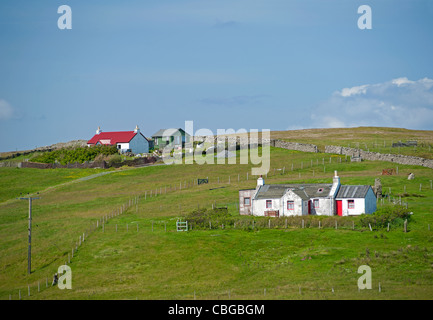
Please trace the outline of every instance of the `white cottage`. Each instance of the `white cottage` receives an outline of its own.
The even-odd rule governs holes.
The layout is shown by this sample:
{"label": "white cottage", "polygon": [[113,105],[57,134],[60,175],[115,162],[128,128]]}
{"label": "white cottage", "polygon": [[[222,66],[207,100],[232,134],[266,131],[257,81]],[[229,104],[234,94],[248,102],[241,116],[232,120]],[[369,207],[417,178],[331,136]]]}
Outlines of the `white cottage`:
{"label": "white cottage", "polygon": [[270,216],[278,217],[283,216],[310,215],[358,215],[364,213],[373,213],[376,209],[376,197],[371,186],[351,186],[341,185],[336,171],[335,173],[332,184],[288,184],[266,185],[262,177],[259,178],[255,189],[243,190],[239,190],[239,206],[241,215]]}
{"label": "white cottage", "polygon": [[140,131],[137,125],[134,131],[126,131],[106,132],[102,132],[98,126],[96,133],[87,143],[88,146],[97,145],[115,145],[120,152],[125,152],[129,151],[135,154],[144,153],[149,153],[150,142]]}

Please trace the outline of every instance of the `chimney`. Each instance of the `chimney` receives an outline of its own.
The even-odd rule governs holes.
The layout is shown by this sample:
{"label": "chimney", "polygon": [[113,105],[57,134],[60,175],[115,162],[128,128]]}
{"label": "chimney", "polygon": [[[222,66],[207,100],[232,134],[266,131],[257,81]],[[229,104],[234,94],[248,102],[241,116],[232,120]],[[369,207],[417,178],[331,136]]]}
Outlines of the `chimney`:
{"label": "chimney", "polygon": [[98,128],[96,132],[97,135],[99,135],[102,131],[98,125]]}
{"label": "chimney", "polygon": [[340,179],[337,173],[337,171],[334,171],[334,175],[333,182],[334,184],[338,183],[336,184],[340,184]]}
{"label": "chimney", "polygon": [[139,133],[140,131],[139,127],[138,126],[137,124],[136,127],[134,130],[135,133]]}
{"label": "chimney", "polygon": [[264,178],[263,180],[262,175],[260,175],[260,176],[257,180],[257,187],[262,186],[266,183],[264,183]]}
{"label": "chimney", "polygon": [[329,196],[333,196],[331,197],[335,198],[341,185],[340,183],[340,179],[337,173],[337,171],[334,171],[333,183],[331,188]]}

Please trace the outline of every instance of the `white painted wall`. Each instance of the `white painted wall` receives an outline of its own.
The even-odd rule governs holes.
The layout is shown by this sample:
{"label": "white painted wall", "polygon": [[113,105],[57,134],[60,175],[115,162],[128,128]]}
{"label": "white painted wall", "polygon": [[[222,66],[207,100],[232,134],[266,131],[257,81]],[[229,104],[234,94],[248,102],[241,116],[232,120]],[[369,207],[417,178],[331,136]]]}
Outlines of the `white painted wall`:
{"label": "white painted wall", "polygon": [[[281,216],[281,198],[276,198],[278,199],[260,199],[254,200],[253,209],[253,215],[258,216],[265,216],[265,211],[269,211],[280,210],[280,213]],[[266,208],[266,200],[272,200],[272,208]]]}
{"label": "white painted wall", "polygon": [[[334,199],[330,198],[312,198],[311,201],[311,214],[314,215],[325,215],[330,216],[334,215]],[[318,199],[319,201],[319,207],[317,208],[314,207],[314,199]]]}
{"label": "white painted wall", "polygon": [[[304,204],[302,199],[292,191],[290,189],[282,198],[282,210],[280,210],[280,216],[297,216],[304,215],[308,214],[308,206],[306,211],[305,209],[304,211]],[[287,207],[287,202],[289,201],[294,201],[294,210],[288,210]]]}
{"label": "white painted wall", "polygon": [[[128,149],[130,149],[129,143],[117,143],[117,148],[121,150],[126,151]],[[119,147],[120,145],[120,149]]]}
{"label": "white painted wall", "polygon": [[[365,199],[363,198],[357,198],[349,199],[343,198],[345,199],[335,199],[337,200],[341,200],[342,202],[342,215],[344,216],[355,215],[359,215],[365,213]],[[349,200],[354,200],[354,209],[350,209],[348,208],[349,202]]]}

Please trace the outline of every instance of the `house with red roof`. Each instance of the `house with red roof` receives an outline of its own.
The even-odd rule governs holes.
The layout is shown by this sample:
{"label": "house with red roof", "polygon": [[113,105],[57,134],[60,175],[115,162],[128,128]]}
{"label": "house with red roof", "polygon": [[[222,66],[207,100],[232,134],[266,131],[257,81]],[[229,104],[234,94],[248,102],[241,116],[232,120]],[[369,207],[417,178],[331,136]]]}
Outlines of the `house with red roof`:
{"label": "house with red roof", "polygon": [[137,154],[144,153],[148,153],[151,146],[151,141],[144,136],[140,131],[137,125],[134,131],[124,131],[104,132],[103,133],[99,126],[96,133],[87,143],[88,146],[99,145],[115,145],[119,151],[123,153],[128,151]]}

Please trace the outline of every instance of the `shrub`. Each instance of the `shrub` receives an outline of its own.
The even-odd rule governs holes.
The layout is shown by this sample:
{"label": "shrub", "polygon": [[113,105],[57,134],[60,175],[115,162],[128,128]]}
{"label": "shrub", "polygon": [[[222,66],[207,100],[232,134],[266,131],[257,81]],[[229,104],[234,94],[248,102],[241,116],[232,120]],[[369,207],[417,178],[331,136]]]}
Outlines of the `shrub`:
{"label": "shrub", "polygon": [[205,209],[205,208],[195,210],[188,214],[185,218],[188,222],[194,226],[194,228],[209,228],[210,224],[215,227],[222,225],[226,226],[233,225],[236,219],[228,213],[228,209],[224,207],[224,208]]}
{"label": "shrub", "polygon": [[405,207],[397,205],[398,206],[393,206],[385,207],[381,208],[374,213],[370,215],[363,215],[360,220],[361,225],[364,227],[369,227],[369,223],[372,228],[378,229],[382,228],[386,228],[389,224],[395,226],[402,226],[405,220],[410,218],[410,213]]}
{"label": "shrub", "polygon": [[83,163],[87,161],[93,161],[98,155],[107,156],[119,153],[118,152],[116,146],[97,145],[99,146],[83,147],[79,147],[65,148],[59,149],[44,153],[32,159],[34,162],[50,163],[60,162],[63,165],[76,162]]}
{"label": "shrub", "polygon": [[122,158],[121,155],[117,154],[113,154],[113,155],[106,156],[106,160],[105,160],[110,167],[115,165],[116,164],[120,164],[122,162]]}

